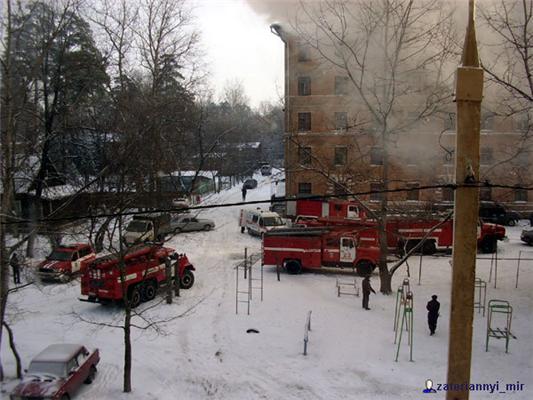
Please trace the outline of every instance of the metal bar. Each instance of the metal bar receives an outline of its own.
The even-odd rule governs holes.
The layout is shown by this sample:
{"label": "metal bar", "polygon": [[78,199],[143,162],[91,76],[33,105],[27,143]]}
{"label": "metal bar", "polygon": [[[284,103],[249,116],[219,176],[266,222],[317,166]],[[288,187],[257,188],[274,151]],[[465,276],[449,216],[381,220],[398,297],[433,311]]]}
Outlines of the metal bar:
{"label": "metal bar", "polygon": [[420,255],[419,272],[418,281],[418,285],[421,285],[421,279],[422,265],[422,261],[423,255],[422,251]]}
{"label": "metal bar", "polygon": [[516,279],[515,288],[518,288],[519,272],[520,262],[522,251],[519,251],[518,263],[517,264]]}
{"label": "metal bar", "polygon": [[494,254],[495,254],[495,265],[494,282],[494,288],[497,288],[497,282],[498,264],[498,253],[497,248]]}

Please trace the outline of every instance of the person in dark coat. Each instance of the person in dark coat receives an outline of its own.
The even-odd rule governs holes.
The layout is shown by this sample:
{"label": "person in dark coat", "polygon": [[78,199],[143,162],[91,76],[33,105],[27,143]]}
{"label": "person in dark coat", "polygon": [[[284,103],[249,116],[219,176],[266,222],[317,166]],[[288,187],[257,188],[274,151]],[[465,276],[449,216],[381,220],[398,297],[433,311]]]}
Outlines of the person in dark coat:
{"label": "person in dark coat", "polygon": [[13,274],[14,284],[20,284],[20,264],[17,253],[13,253],[11,257],[9,262],[12,269]]}
{"label": "person in dark coat", "polygon": [[367,276],[363,279],[362,284],[363,298],[362,303],[362,307],[366,310],[371,310],[368,306],[369,300],[369,296],[371,292],[375,294],[376,293],[370,284],[369,276]]}
{"label": "person in dark coat", "polygon": [[246,186],[243,185],[242,190],[242,200],[245,201],[246,199],[247,190]]}
{"label": "person in dark coat", "polygon": [[440,304],[437,300],[437,295],[433,295],[431,300],[428,302],[426,307],[428,311],[428,324],[430,332],[430,335],[434,335],[437,326],[437,322],[439,315]]}

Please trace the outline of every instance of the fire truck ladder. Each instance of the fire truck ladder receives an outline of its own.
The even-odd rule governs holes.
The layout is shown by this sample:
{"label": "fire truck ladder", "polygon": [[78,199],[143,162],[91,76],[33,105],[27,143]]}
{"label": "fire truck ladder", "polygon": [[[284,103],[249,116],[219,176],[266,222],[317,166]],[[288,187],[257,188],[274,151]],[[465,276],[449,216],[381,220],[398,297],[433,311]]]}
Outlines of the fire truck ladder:
{"label": "fire truck ladder", "polygon": [[[257,253],[248,256],[248,249],[245,247],[244,254],[244,260],[235,266],[236,276],[236,315],[239,311],[239,303],[246,303],[247,307],[247,315],[250,315],[250,304],[252,300],[253,290],[260,290],[261,296],[261,301],[263,301],[263,265],[260,266],[260,278],[253,278],[253,265],[261,258],[261,254]],[[241,288],[239,285],[239,277],[242,270],[244,284],[241,283]],[[254,286],[254,282],[260,281],[260,286]]]}
{"label": "fire truck ladder", "polygon": [[[492,337],[499,339],[505,339],[506,345],[506,353],[508,353],[508,347],[510,338],[518,339],[511,332],[512,314],[513,310],[509,302],[504,300],[493,299],[489,301],[488,306],[487,331],[486,336],[486,351],[488,351],[489,338]],[[506,327],[502,329],[503,328],[493,328],[492,324],[493,320],[493,314],[497,313],[504,314],[505,316]]]}
{"label": "fire truck ladder", "polygon": [[357,282],[356,278],[353,279],[353,283],[352,281],[340,281],[337,277],[336,282],[337,294],[339,298],[342,295],[349,295],[359,297],[359,287],[357,286]]}

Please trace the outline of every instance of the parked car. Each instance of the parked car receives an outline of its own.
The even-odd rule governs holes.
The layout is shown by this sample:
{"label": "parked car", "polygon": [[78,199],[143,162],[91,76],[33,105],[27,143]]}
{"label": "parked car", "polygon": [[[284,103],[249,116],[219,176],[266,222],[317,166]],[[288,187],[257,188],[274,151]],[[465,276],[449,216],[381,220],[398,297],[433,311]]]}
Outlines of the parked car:
{"label": "parked car", "polygon": [[254,189],[256,188],[258,184],[257,180],[253,179],[248,179],[244,181],[243,186],[244,188],[249,189]]}
{"label": "parked car", "polygon": [[82,383],[89,384],[94,380],[97,370],[96,366],[100,360],[98,348],[90,352],[85,346],[78,344],[54,344],[47,347],[32,360],[22,380],[12,391],[10,395],[10,400],[29,399],[59,399],[64,400],[72,398]]}
{"label": "parked car", "polygon": [[484,222],[488,222],[505,225],[515,226],[520,218],[520,216],[517,212],[507,209],[502,205],[495,202],[481,201],[479,205],[479,216]]}
{"label": "parked car", "polygon": [[527,244],[531,246],[533,246],[533,227],[531,228],[522,230],[521,236],[521,240]]}
{"label": "parked car", "polygon": [[209,219],[204,219],[195,217],[191,215],[180,215],[171,221],[171,225],[176,233],[181,232],[196,231],[203,230],[208,231],[214,228],[215,224],[213,220]]}
{"label": "parked car", "polygon": [[96,255],[94,250],[90,244],[77,243],[70,245],[60,246],[54,249],[38,266],[38,274],[41,279],[45,281],[57,281],[66,282],[72,279],[73,275],[84,272],[88,265],[95,259]]}

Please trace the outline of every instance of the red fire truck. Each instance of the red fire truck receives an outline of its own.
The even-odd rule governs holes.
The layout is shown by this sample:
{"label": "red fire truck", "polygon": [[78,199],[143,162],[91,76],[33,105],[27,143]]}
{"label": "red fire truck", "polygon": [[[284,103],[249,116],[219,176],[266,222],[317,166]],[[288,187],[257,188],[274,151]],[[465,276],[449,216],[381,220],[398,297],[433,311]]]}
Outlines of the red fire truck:
{"label": "red fire truck", "polygon": [[355,201],[336,199],[331,199],[327,201],[317,200],[299,199],[296,201],[295,214],[293,217],[302,216],[309,216],[331,218],[345,218],[353,220],[366,220],[366,213],[361,205]]}
{"label": "red fire truck", "polygon": [[314,228],[294,228],[274,230],[264,233],[262,247],[263,265],[279,265],[285,267],[287,271],[292,274],[300,273],[304,269],[320,269],[324,267],[347,268],[356,269],[359,274],[363,275],[370,274],[378,263],[379,257],[379,250],[376,246],[377,242],[376,231],[364,228],[354,229],[350,231],[330,229],[322,227]]}
{"label": "red fire truck", "polygon": [[[418,244],[432,228],[441,223],[438,219],[417,219],[409,218],[389,217],[387,221],[387,244],[389,249],[399,250],[399,252],[408,251]],[[453,243],[453,220],[448,220],[434,230],[426,239],[422,247],[423,254],[433,254],[438,250],[446,250],[451,248]],[[327,226],[338,231],[349,231],[362,226],[375,230],[375,236],[377,236],[377,223],[374,221],[355,221],[344,218],[333,218],[323,218],[309,219],[305,221],[299,222],[300,225],[304,224],[309,227],[322,227]],[[480,221],[478,224],[478,248],[485,253],[491,253],[496,251],[498,240],[503,240],[506,233],[504,226],[488,223],[484,223]]]}
{"label": "red fire truck", "polygon": [[[189,261],[185,254],[176,254],[174,249],[155,244],[153,245],[140,245],[132,247],[124,257],[125,268],[124,275],[124,285],[131,307],[137,307],[141,302],[151,300],[155,297],[160,286],[167,282],[166,267],[167,260],[173,260],[178,264],[179,282],[181,288],[188,289],[194,285],[194,267]],[[83,301],[106,303],[123,300],[122,282],[119,264],[121,259],[115,254],[97,258],[91,263],[81,279],[81,294],[89,298],[79,300]],[[175,266],[171,266],[172,274]]]}

